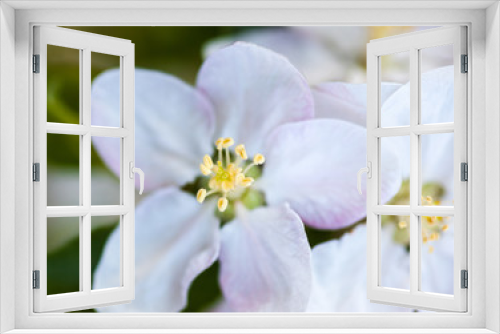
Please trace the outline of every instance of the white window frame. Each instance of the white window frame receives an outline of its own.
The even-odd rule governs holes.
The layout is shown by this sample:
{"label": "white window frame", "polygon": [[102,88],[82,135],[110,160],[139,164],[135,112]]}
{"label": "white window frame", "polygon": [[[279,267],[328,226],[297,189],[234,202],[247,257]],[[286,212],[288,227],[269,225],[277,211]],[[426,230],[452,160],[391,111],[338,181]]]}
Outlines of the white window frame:
{"label": "white window frame", "polygon": [[[370,300],[388,304],[413,307],[420,309],[463,312],[467,310],[467,291],[461,285],[462,270],[467,270],[467,182],[461,180],[460,169],[462,163],[467,163],[467,129],[466,125],[467,107],[467,77],[470,72],[462,73],[462,55],[467,55],[466,27],[457,25],[404,34],[373,40],[367,45],[367,164],[372,167],[371,176],[367,181],[367,293]],[[453,45],[454,113],[453,122],[438,124],[421,124],[422,73],[421,68],[421,50],[444,45]],[[421,219],[425,216],[446,216],[454,218],[453,280],[453,294],[449,295],[430,293],[421,290],[421,256],[423,248],[422,242]],[[454,187],[453,206],[425,206],[421,203],[422,179],[421,135],[441,134],[452,133],[454,142],[452,170]],[[408,290],[384,287],[380,279],[382,274],[381,243],[381,215],[400,215],[409,217],[410,247],[410,285]],[[382,127],[381,97],[381,57],[406,51],[409,56],[410,99],[409,118],[411,123],[406,126]],[[382,138],[388,138],[392,136],[406,136],[410,142],[410,201],[408,205],[386,205],[380,203],[381,181],[381,162]]]}
{"label": "white window frame", "polygon": [[[379,1],[300,1],[246,1],[230,2],[210,1],[158,2],[142,1],[82,1],[64,2],[42,1],[5,1],[0,4],[0,154],[0,239],[0,331],[18,333],[59,332],[70,333],[83,328],[89,333],[119,332],[146,333],[148,328],[167,333],[236,333],[339,333],[348,331],[352,333],[492,333],[500,331],[500,259],[500,231],[498,222],[500,218],[500,176],[497,169],[500,164],[500,96],[500,13],[497,1]],[[372,314],[210,314],[34,314],[31,285],[32,255],[32,197],[31,168],[32,144],[31,63],[32,27],[37,24],[68,26],[73,25],[314,25],[467,25],[469,33],[469,55],[470,59],[468,132],[472,134],[469,143],[469,227],[469,267],[468,313]],[[178,328],[191,328],[185,332]]]}
{"label": "white window frame", "polygon": [[[38,283],[39,287],[34,290],[34,312],[70,311],[129,302],[134,299],[135,283],[134,223],[135,213],[135,189],[132,169],[134,165],[134,124],[134,44],[127,40],[104,36],[57,27],[37,26],[34,29],[34,53],[39,56],[39,72],[33,75],[34,142],[33,146],[34,162],[39,164],[39,180],[33,184],[34,202],[33,228],[34,234],[34,247],[33,268],[39,272]],[[80,124],[68,124],[47,122],[47,45],[76,49],[79,54],[79,108]],[[79,221],[79,291],[61,294],[47,295],[47,231],[48,219],[53,217],[76,217]],[[48,185],[47,170],[47,134],[79,135],[79,205],[69,206],[47,206],[47,189]],[[104,289],[93,290],[91,284],[91,238],[92,216],[119,216],[120,238],[120,286]],[[92,51],[119,57],[120,67],[120,98],[119,127],[95,126],[91,120],[91,63]],[[99,136],[120,139],[120,201],[118,205],[92,205],[91,192],[91,148],[92,136]]]}

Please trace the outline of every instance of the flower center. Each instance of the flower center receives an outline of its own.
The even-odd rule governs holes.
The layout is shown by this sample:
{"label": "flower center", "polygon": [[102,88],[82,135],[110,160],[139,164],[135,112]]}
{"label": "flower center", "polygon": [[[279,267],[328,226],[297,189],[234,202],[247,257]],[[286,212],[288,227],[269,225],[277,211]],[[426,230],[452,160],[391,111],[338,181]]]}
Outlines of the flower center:
{"label": "flower center", "polygon": [[[215,143],[217,147],[218,154],[218,158],[216,165],[208,154],[203,157],[203,161],[200,165],[200,169],[203,175],[210,177],[208,184],[209,190],[202,188],[197,191],[197,201],[201,203],[210,195],[215,194],[219,195],[217,206],[220,212],[224,212],[228,206],[228,199],[236,199],[242,196],[246,189],[250,187],[254,181],[253,177],[248,176],[248,172],[255,166],[262,165],[265,161],[263,154],[256,154],[250,164],[247,163],[248,157],[244,144],[237,145],[234,150],[236,157],[235,161],[231,161],[231,154],[229,150],[234,144],[233,138],[227,138],[219,138]],[[225,162],[223,160],[224,152],[225,154]]]}
{"label": "flower center", "polygon": [[[447,223],[450,217],[430,216],[421,216],[421,226],[422,242],[424,245],[428,245],[428,252],[433,254],[434,248],[433,243],[439,239],[441,234],[447,230],[449,226]],[[384,216],[383,223],[395,223],[398,227],[395,232],[394,237],[395,241],[409,247],[410,239],[410,231],[408,227],[409,221],[408,222],[409,217],[399,216]],[[421,205],[426,206],[440,205],[442,203],[441,199],[445,193],[445,189],[440,184],[434,183],[427,183],[423,185],[422,193],[427,195],[421,197]],[[409,180],[404,180],[399,192],[388,204],[390,205],[407,204],[409,201],[410,190],[409,192]]]}

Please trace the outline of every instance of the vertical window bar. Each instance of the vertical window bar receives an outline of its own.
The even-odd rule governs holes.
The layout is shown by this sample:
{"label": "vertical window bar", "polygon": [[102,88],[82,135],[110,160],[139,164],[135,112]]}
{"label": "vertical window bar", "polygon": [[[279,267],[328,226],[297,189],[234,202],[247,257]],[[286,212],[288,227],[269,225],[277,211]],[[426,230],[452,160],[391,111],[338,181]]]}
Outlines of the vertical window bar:
{"label": "vertical window bar", "polygon": [[[82,56],[81,69],[82,73],[80,82],[81,86],[80,90],[82,95],[81,114],[82,125],[91,127],[91,52],[88,48],[82,50]],[[82,242],[80,251],[82,271],[81,274],[81,279],[83,287],[82,291],[90,292],[91,288],[91,216],[88,212],[82,219],[82,231],[81,238]],[[90,208],[91,204],[91,133],[89,131],[81,137],[82,145],[80,160],[81,161],[82,187],[82,202],[84,206]]]}
{"label": "vertical window bar", "polygon": [[[419,136],[413,131],[419,122],[419,60],[419,50],[413,47],[410,51],[410,126],[411,130],[410,137],[410,206],[413,210],[419,203]],[[419,288],[419,229],[419,217],[412,213],[410,215],[410,290],[413,295]]]}

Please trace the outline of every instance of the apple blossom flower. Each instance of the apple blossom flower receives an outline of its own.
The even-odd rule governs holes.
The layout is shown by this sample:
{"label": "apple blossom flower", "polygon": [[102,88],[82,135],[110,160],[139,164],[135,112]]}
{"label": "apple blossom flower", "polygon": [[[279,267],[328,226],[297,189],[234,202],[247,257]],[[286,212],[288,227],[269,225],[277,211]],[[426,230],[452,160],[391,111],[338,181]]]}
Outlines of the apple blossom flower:
{"label": "apple blossom flower", "polygon": [[[108,307],[102,311],[178,311],[185,307],[188,289],[194,278],[218,259],[220,263],[219,282],[226,302],[232,311],[305,311],[309,299],[311,283],[310,249],[303,223],[318,229],[335,229],[347,227],[365,216],[365,199],[357,194],[355,183],[356,171],[365,164],[366,134],[362,127],[345,121],[330,119],[314,119],[313,97],[305,80],[286,58],[271,51],[248,43],[237,43],[212,54],[201,67],[195,89],[168,74],[147,70],[136,70],[136,163],[146,174],[145,190],[150,193],[136,208],[136,297],[133,303]],[[119,88],[112,85],[120,71],[110,70],[94,80],[92,94],[92,118],[118,117]],[[249,168],[245,158],[253,157],[253,176],[246,187],[232,193],[231,178],[224,174],[211,189],[223,190],[215,199],[205,187],[215,165],[212,158],[217,156],[222,163],[217,146],[226,145],[226,162],[241,158],[239,167],[222,166],[225,173]],[[94,276],[94,288],[106,287],[108,278],[116,276],[119,268],[113,263],[120,240],[118,228],[110,236]],[[393,163],[382,171],[387,181],[382,189],[383,200],[387,201],[395,194],[401,182],[396,155],[388,150],[382,153]],[[98,151],[111,170],[119,173],[120,168],[119,147],[111,147],[112,143],[94,138]]]}

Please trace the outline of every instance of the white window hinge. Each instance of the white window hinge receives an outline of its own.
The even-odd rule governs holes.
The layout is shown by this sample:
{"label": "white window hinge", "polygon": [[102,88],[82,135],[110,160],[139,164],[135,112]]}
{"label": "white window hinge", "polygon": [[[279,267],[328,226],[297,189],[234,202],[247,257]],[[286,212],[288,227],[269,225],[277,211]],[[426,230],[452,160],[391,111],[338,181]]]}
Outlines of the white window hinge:
{"label": "white window hinge", "polygon": [[40,55],[38,54],[34,54],[33,57],[33,73],[40,73]]}
{"label": "white window hinge", "polygon": [[39,163],[35,163],[33,164],[32,175],[32,180],[35,182],[39,182],[40,180],[40,165]]}
{"label": "white window hinge", "polygon": [[40,271],[38,270],[34,270],[32,276],[32,280],[33,284],[32,285],[33,289],[39,289],[40,287]]}
{"label": "white window hinge", "polygon": [[461,57],[461,73],[468,73],[468,56],[464,54],[462,54]]}
{"label": "white window hinge", "polygon": [[461,270],[461,288],[463,289],[467,289],[468,287],[468,271],[466,270]]}
{"label": "white window hinge", "polygon": [[468,164],[466,163],[461,163],[461,181],[468,181]]}

